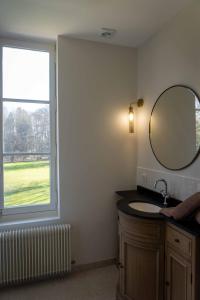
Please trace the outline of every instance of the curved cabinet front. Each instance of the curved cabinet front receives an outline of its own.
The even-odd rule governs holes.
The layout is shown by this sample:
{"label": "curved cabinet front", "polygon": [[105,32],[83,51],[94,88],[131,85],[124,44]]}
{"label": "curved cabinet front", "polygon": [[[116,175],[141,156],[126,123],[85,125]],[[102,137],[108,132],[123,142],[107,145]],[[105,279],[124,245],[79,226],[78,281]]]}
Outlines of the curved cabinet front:
{"label": "curved cabinet front", "polygon": [[129,216],[119,211],[119,280],[117,296],[118,299],[135,300],[163,300],[164,264],[164,232],[165,224],[162,220],[145,219]]}

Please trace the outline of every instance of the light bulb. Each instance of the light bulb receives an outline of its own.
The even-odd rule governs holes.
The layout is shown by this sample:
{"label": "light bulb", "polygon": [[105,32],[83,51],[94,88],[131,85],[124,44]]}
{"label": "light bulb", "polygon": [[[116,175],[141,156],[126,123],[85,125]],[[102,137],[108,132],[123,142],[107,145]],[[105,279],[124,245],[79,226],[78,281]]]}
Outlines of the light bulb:
{"label": "light bulb", "polygon": [[134,113],[132,105],[130,105],[129,110],[129,133],[134,133]]}
{"label": "light bulb", "polygon": [[134,117],[134,113],[132,112],[130,112],[129,115],[129,121],[133,121]]}

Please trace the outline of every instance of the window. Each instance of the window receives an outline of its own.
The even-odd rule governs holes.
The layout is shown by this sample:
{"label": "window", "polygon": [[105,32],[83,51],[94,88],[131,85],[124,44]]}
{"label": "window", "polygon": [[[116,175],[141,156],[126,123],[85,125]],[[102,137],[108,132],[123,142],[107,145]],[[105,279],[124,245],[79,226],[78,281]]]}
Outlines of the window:
{"label": "window", "polygon": [[1,93],[0,110],[0,119],[2,126],[0,134],[0,142],[1,168],[3,176],[0,179],[0,201],[2,214],[31,212],[55,209],[57,201],[56,183],[56,116],[54,54],[53,47],[44,47],[40,45],[34,45],[3,43],[0,46],[1,62],[0,60],[2,78],[0,86]]}
{"label": "window", "polygon": [[197,151],[199,150],[200,140],[200,103],[198,98],[196,96],[195,103],[195,109],[196,125],[196,147]]}

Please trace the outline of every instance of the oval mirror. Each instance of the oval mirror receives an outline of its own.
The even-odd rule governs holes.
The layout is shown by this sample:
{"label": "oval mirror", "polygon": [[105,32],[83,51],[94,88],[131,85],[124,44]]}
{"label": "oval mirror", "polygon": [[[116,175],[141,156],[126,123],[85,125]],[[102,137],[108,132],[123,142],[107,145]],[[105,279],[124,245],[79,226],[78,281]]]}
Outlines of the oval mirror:
{"label": "oval mirror", "polygon": [[194,162],[200,151],[200,103],[199,96],[190,88],[181,85],[177,85],[169,88],[162,93],[157,100],[152,110],[149,128],[149,137],[152,150],[159,163],[168,169],[175,170],[179,170],[185,168]]}

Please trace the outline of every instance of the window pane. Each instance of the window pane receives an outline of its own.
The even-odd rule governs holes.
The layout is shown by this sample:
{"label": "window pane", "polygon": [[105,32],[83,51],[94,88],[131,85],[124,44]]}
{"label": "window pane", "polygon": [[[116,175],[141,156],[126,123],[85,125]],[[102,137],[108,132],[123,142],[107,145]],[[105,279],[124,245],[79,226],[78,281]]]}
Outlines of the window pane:
{"label": "window pane", "polygon": [[200,145],[200,110],[196,110],[196,146],[198,152]]}
{"label": "window pane", "polygon": [[200,108],[200,103],[198,98],[196,96],[195,101],[195,108],[199,110]]}
{"label": "window pane", "polygon": [[42,152],[45,153],[49,152],[50,148],[50,136],[49,113],[49,105],[47,104],[23,103],[11,102],[3,102],[3,143],[4,153],[38,153]]}
{"label": "window pane", "polygon": [[50,177],[49,158],[46,156],[19,156],[4,156],[4,204],[5,208],[38,205],[43,205],[50,204]]}
{"label": "window pane", "polygon": [[3,98],[20,99],[43,100],[49,100],[49,52],[35,51],[15,48],[3,47]]}

